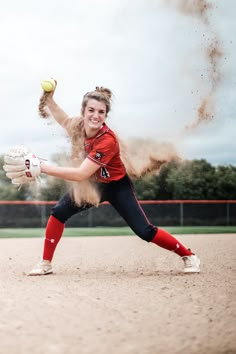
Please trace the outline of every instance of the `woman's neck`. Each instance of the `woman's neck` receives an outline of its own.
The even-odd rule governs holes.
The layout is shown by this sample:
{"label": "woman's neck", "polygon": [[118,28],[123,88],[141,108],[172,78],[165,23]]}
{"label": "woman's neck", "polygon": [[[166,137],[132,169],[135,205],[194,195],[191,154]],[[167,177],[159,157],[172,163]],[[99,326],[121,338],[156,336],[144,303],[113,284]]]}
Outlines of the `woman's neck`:
{"label": "woman's neck", "polygon": [[85,127],[85,131],[86,135],[87,138],[91,138],[97,135],[97,134],[103,126],[105,124],[103,123],[100,128],[96,129],[93,129],[89,127]]}

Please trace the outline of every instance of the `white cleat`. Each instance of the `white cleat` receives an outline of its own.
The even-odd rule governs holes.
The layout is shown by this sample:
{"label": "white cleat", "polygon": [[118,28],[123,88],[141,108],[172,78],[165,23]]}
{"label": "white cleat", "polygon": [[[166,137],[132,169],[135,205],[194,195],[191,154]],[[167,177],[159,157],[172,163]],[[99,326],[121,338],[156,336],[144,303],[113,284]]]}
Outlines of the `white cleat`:
{"label": "white cleat", "polygon": [[28,274],[28,276],[36,276],[45,275],[53,273],[51,262],[47,260],[41,260]]}
{"label": "white cleat", "polygon": [[189,256],[183,256],[182,258],[184,262],[184,272],[187,273],[199,273],[200,271],[200,259],[197,255],[193,254]]}

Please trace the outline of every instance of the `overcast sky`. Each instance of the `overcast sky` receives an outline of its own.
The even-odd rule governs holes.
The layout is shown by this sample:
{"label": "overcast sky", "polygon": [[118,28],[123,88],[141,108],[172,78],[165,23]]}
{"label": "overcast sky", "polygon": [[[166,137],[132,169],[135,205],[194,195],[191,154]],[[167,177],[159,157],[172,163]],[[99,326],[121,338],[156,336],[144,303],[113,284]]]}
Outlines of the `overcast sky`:
{"label": "overcast sky", "polygon": [[[99,85],[109,87],[114,93],[113,108],[107,123],[124,138],[138,137],[154,139],[159,142],[172,142],[183,157],[190,159],[205,159],[214,164],[236,164],[236,43],[235,39],[236,27],[236,4],[234,0],[196,1],[199,5],[206,3],[213,5],[200,16],[196,8],[191,8],[191,4],[197,4],[195,0],[47,0],[36,1],[30,0],[0,0],[0,42],[1,46],[0,67],[1,126],[0,135],[0,154],[4,154],[13,144],[28,144],[36,154],[49,159],[52,154],[68,148],[68,143],[61,129],[54,124],[40,118],[38,114],[38,103],[42,92],[40,84],[43,79],[50,77],[57,78],[58,84],[55,99],[70,116],[78,115],[83,94]],[[208,122],[204,120],[195,126],[199,108],[206,98],[211,104],[208,108],[213,112],[214,118]],[[208,49],[217,45],[217,55],[211,60]],[[193,129],[185,128],[194,125]]]}

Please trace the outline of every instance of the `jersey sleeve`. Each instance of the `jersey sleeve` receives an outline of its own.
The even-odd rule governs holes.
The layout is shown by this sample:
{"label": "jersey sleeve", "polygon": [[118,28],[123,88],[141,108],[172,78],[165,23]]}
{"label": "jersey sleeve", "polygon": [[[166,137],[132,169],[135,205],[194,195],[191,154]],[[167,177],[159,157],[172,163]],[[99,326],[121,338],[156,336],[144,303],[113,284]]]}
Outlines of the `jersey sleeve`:
{"label": "jersey sleeve", "polygon": [[115,155],[116,155],[119,150],[119,146],[117,141],[116,141],[112,135],[106,134],[106,135],[101,137],[101,139],[97,139],[97,141],[93,144],[93,148],[92,149],[89,153],[87,157],[91,160],[100,165],[104,166],[109,165],[109,163],[114,156]]}

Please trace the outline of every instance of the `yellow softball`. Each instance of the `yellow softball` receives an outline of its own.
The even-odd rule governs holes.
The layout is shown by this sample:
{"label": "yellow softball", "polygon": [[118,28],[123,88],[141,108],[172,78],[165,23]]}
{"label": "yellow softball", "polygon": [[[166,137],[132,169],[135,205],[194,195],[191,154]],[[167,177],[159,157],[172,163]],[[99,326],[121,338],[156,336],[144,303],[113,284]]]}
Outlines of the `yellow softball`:
{"label": "yellow softball", "polygon": [[54,79],[49,79],[47,80],[43,80],[41,84],[42,89],[46,92],[50,92],[54,90],[56,86],[56,83]]}

